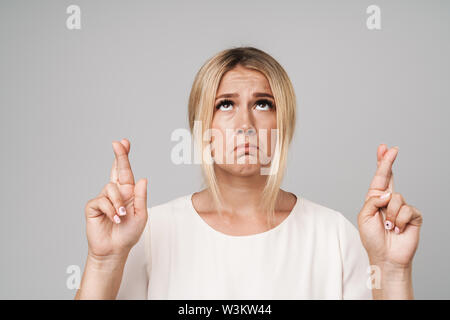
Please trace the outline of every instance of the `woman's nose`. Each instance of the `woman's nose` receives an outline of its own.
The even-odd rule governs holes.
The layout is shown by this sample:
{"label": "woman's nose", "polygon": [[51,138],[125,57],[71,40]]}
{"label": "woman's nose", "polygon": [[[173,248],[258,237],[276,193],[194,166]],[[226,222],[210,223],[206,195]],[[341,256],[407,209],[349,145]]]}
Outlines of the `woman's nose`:
{"label": "woman's nose", "polygon": [[256,130],[254,126],[252,117],[249,111],[245,108],[246,109],[242,108],[244,109],[239,110],[239,114],[237,118],[237,122],[235,123],[236,127],[236,134],[239,134],[252,135],[256,133]]}
{"label": "woman's nose", "polygon": [[243,126],[244,127],[239,127],[236,132],[238,135],[243,134],[248,135],[250,136],[255,134],[256,132],[255,128],[252,125],[251,127]]}

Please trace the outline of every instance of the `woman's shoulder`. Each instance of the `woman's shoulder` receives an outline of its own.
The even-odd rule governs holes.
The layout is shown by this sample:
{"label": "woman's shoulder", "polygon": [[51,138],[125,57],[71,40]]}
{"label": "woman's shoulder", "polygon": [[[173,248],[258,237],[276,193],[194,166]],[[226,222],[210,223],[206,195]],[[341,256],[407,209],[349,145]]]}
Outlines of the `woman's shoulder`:
{"label": "woman's shoulder", "polygon": [[179,212],[183,212],[189,209],[189,203],[192,193],[182,195],[174,198],[152,206],[148,208],[149,217],[158,219],[159,218],[163,218],[175,214]]}
{"label": "woman's shoulder", "polygon": [[300,210],[302,215],[299,215],[313,220],[322,226],[336,227],[343,228],[350,228],[355,227],[346,216],[340,211],[332,208],[319,202],[317,202],[307,198],[301,197],[301,206]]}
{"label": "woman's shoulder", "polygon": [[302,214],[305,218],[306,224],[316,231],[318,236],[325,238],[329,240],[337,239],[339,243],[339,246],[345,256],[349,252],[354,252],[351,254],[361,255],[365,256],[365,251],[362,246],[359,233],[357,226],[350,221],[351,217],[350,216],[346,216],[341,212],[319,203],[303,198],[303,203],[304,205]]}

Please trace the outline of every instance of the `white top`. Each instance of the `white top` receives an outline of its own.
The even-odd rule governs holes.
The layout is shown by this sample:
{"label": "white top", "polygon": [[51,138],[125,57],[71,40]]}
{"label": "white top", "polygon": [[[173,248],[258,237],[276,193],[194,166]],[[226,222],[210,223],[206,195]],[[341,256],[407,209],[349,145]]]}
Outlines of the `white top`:
{"label": "white top", "polygon": [[360,239],[358,231],[351,222],[340,213],[299,196],[291,213],[276,227],[261,233],[243,236],[234,236],[225,234],[214,229],[197,213],[192,203],[192,193],[148,209],[149,216],[145,230],[138,242],[131,250],[125,268],[117,299],[373,299],[369,284],[369,259]]}

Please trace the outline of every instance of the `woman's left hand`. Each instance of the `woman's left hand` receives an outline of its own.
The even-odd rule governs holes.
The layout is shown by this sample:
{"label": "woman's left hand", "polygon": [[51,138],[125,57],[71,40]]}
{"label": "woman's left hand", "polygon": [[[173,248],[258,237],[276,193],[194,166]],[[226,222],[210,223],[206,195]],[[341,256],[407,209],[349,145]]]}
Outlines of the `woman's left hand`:
{"label": "woman's left hand", "polygon": [[[393,179],[392,166],[398,154],[398,146],[388,149],[386,145],[382,144],[378,147],[377,156],[377,169],[372,181],[366,197],[364,205],[358,216],[358,221],[360,236],[363,244],[368,254],[371,264],[394,266],[397,269],[407,269],[412,267],[412,260],[418,245],[420,230],[422,223],[422,215],[418,209],[407,203],[401,194],[394,191],[394,183]],[[379,198],[387,193],[387,197]]]}

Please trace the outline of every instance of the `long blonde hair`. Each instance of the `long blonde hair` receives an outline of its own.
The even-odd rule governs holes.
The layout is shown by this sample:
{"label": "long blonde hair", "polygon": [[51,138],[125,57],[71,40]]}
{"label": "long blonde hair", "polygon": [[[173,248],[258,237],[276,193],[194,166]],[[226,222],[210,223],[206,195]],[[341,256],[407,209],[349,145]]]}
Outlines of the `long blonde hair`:
{"label": "long blonde hair", "polygon": [[[189,125],[194,142],[201,152],[203,177],[214,199],[217,209],[220,215],[223,201],[218,185],[210,153],[204,151],[208,144],[203,139],[205,131],[211,128],[216,93],[223,75],[238,65],[261,72],[268,79],[277,107],[277,127],[278,131],[275,149],[270,165],[270,170],[275,174],[269,174],[261,197],[261,209],[267,213],[267,221],[269,226],[273,226],[275,215],[275,206],[286,166],[288,149],[293,137],[296,120],[296,98],[292,84],[285,70],[273,57],[261,50],[251,47],[235,47],[220,52],[209,59],[199,70],[194,80],[190,94],[188,108]],[[198,129],[197,124],[201,124],[201,130]]]}

